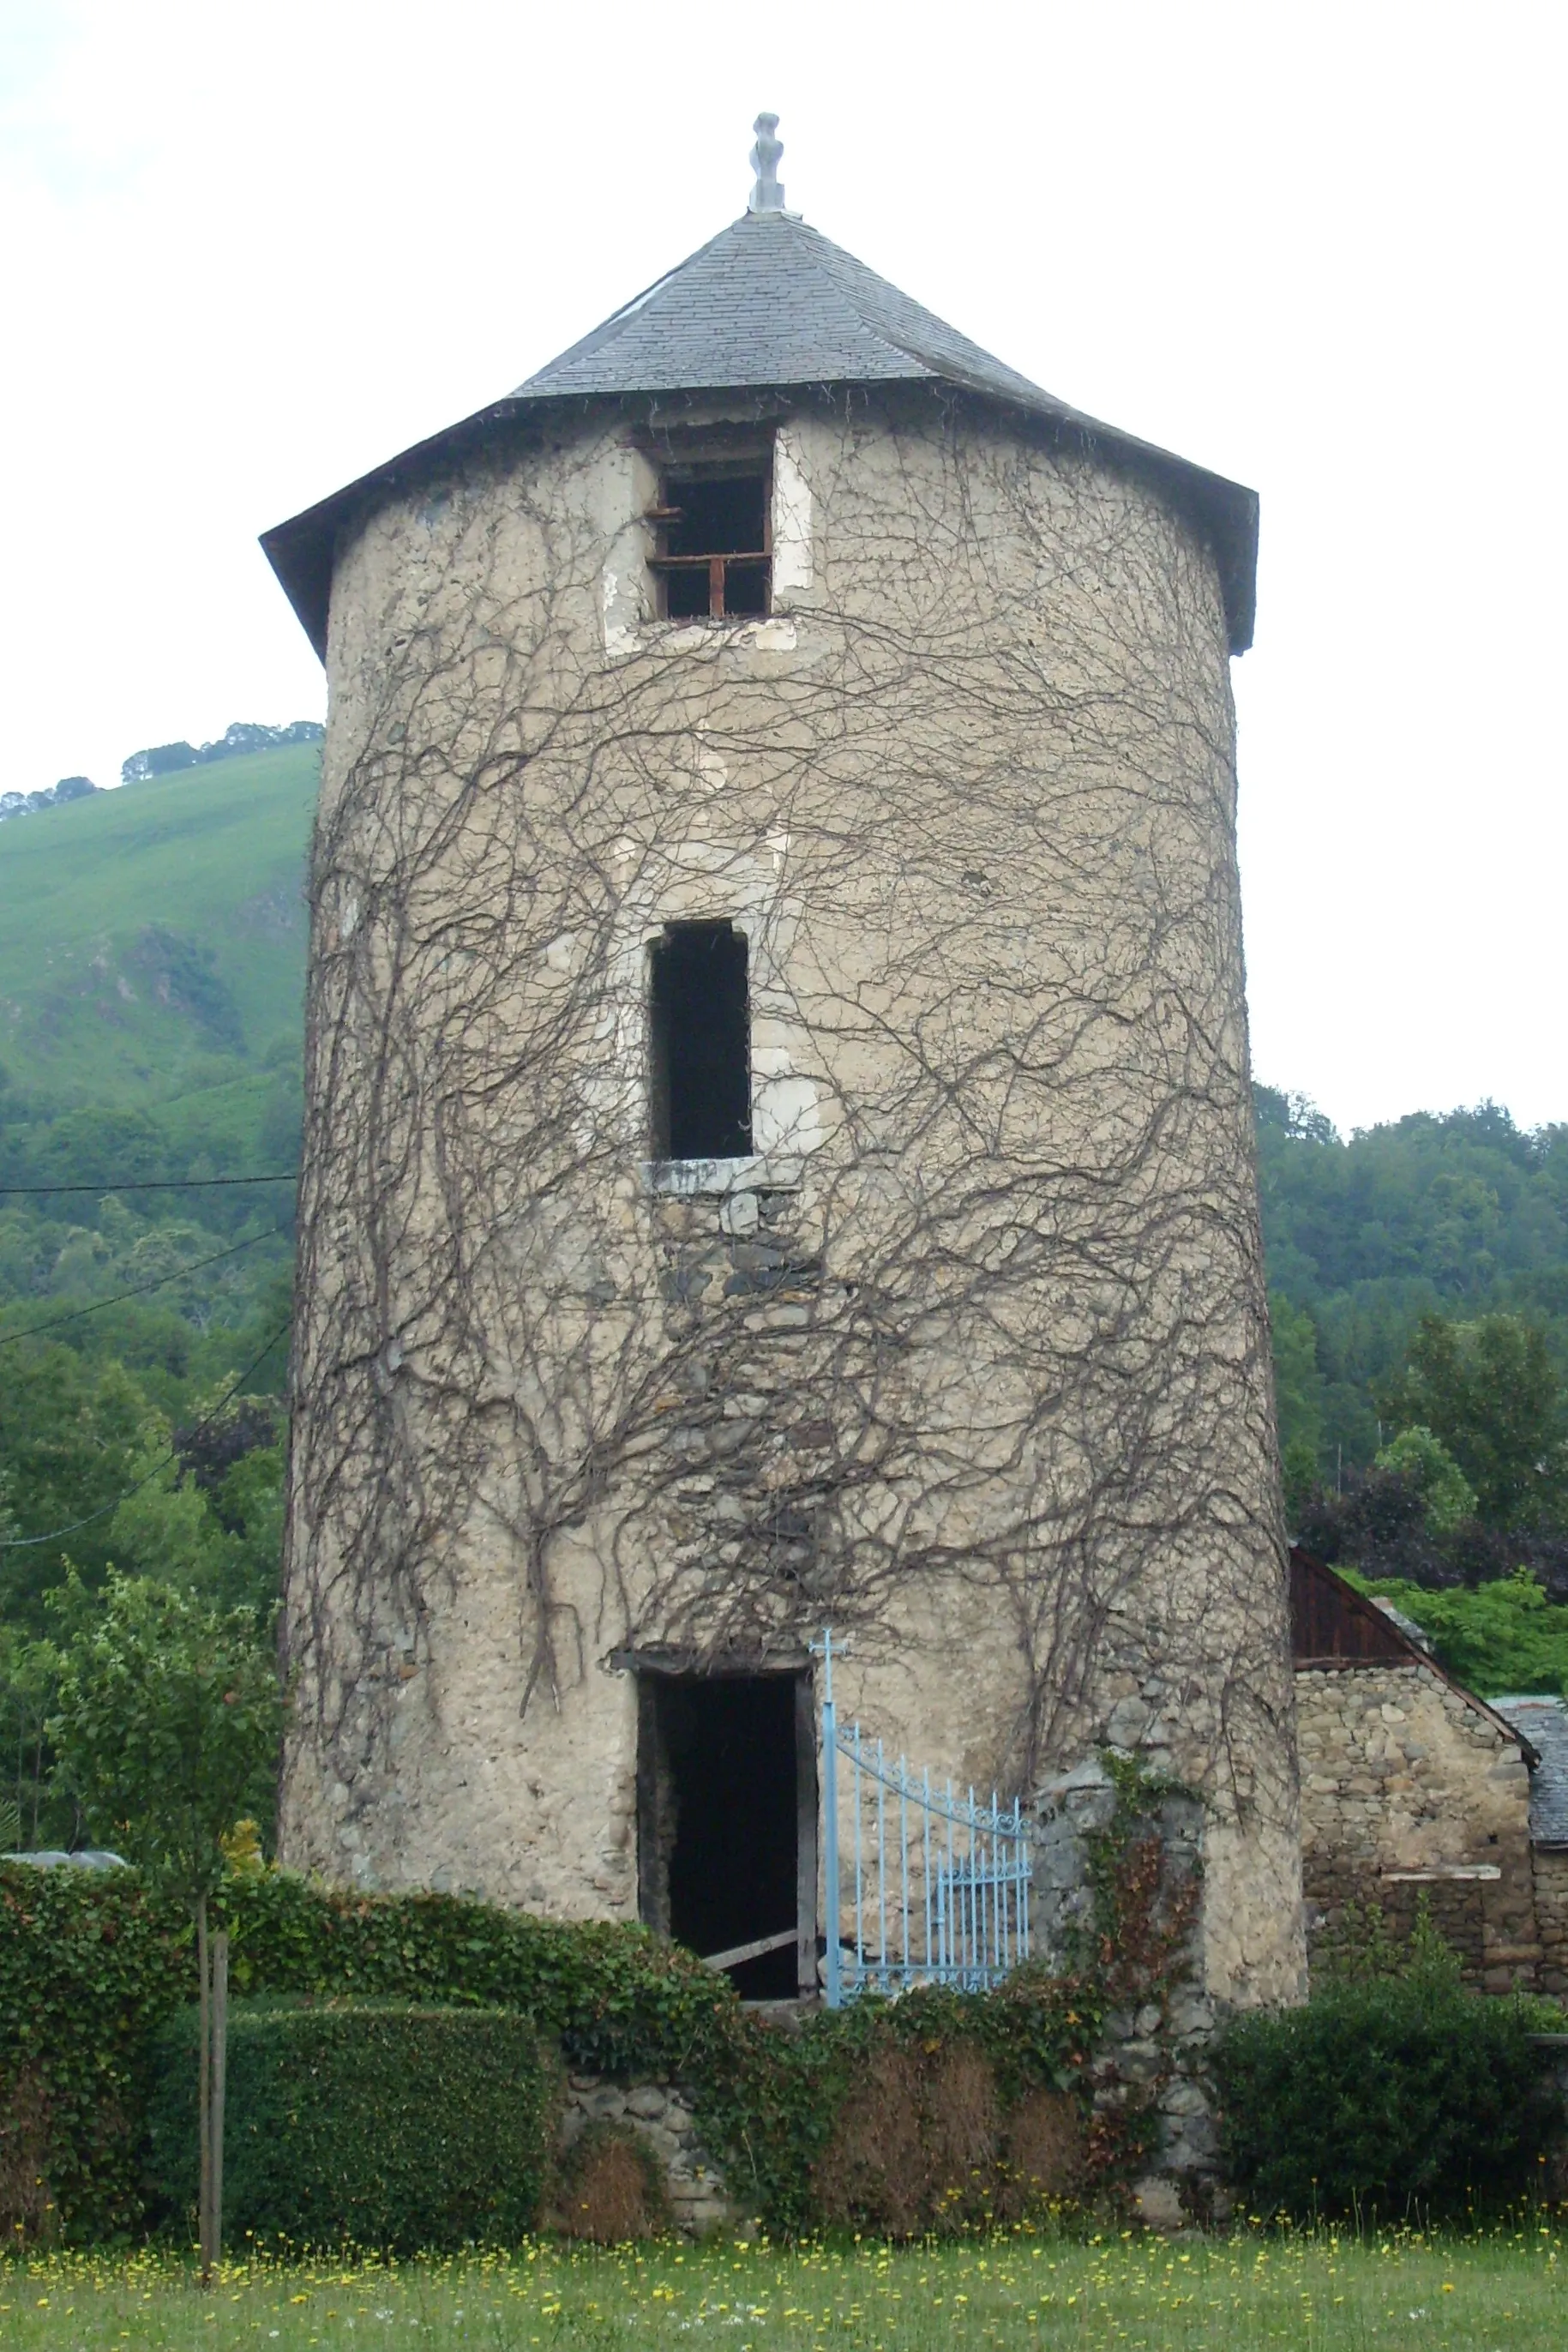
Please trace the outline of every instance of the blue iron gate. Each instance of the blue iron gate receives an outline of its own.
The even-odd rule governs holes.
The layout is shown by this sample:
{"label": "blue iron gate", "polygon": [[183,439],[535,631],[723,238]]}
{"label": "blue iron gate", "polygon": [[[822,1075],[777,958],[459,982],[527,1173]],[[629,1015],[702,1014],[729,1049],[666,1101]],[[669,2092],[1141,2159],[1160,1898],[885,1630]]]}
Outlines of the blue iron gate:
{"label": "blue iron gate", "polygon": [[[1018,1800],[1006,1806],[956,1793],[951,1783],[934,1789],[927,1770],[917,1777],[903,1758],[888,1759],[882,1741],[863,1739],[859,1723],[840,1728],[832,1690],[833,1645],[831,1629],[812,1649],[823,1658],[822,1758],[826,2002],[831,2009],[864,1991],[893,1994],[922,1982],[944,1983],[968,1990],[988,1989],[1029,1954],[1030,1860],[1025,1823]],[[854,1895],[847,1895],[852,1864]]]}

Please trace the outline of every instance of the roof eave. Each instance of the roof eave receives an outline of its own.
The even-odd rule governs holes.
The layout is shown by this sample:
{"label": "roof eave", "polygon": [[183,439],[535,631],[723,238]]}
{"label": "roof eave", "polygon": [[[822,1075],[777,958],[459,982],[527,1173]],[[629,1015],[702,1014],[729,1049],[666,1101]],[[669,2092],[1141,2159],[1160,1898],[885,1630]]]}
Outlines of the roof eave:
{"label": "roof eave", "polygon": [[[825,383],[631,387],[613,393],[517,391],[416,444],[325,499],[262,534],[260,544],[319,660],[326,661],[331,587],[339,532],[346,516],[373,492],[392,490],[409,473],[429,460],[450,457],[473,435],[515,417],[682,394],[780,399],[825,389],[847,389],[858,380],[836,379]],[[878,378],[878,383],[912,383],[955,389],[999,408],[1050,422],[1089,449],[1101,446],[1146,468],[1177,494],[1208,540],[1218,566],[1230,653],[1243,654],[1253,642],[1260,502],[1256,492],[1168,451],[1042,396],[1033,401],[977,380],[936,373],[922,364],[908,376]]]}
{"label": "roof eave", "polygon": [[339,531],[347,515],[373,492],[392,490],[418,464],[440,455],[450,455],[469,435],[515,415],[518,402],[509,395],[411,446],[310,507],[261,534],[259,543],[319,659],[326,661],[331,584]]}

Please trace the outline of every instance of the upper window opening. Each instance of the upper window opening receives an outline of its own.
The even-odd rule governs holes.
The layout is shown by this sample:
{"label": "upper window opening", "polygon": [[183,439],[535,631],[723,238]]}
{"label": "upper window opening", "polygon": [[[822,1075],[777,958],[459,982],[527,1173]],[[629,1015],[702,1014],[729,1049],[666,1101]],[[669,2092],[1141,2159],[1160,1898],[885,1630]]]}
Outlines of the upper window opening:
{"label": "upper window opening", "polygon": [[752,1151],[747,941],[728,921],[674,924],[650,950],[653,1154],[655,1159],[696,1160],[746,1156]]}
{"label": "upper window opening", "polygon": [[663,480],[660,505],[651,519],[659,524],[660,547],[651,562],[662,583],[664,614],[668,617],[765,616],[770,607],[770,540],[768,480],[765,465],[755,464],[719,471],[668,472]]}

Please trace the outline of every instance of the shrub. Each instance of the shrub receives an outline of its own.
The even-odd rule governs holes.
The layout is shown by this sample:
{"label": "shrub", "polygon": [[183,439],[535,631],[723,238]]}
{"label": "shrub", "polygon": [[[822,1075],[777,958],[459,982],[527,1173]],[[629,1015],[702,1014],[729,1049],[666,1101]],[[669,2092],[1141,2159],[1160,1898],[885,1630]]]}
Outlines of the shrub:
{"label": "shrub", "polygon": [[614,2245],[666,2233],[674,2224],[664,2170],[648,2140],[630,2126],[605,2121],[589,2125],[565,2157],[550,2224],[566,2236],[601,2244]]}
{"label": "shrub", "polygon": [[1249,2014],[1233,2022],[1216,2053],[1228,2171],[1257,2211],[1294,2216],[1374,2210],[1385,2217],[1416,2209],[1437,2216],[1460,2214],[1473,2204],[1499,2204],[1529,2190],[1562,2124],[1561,2108],[1529,2035],[1542,2021],[1542,2004],[1475,1995],[1463,1990],[1452,1967],[1426,1961],[1401,1975],[1332,1980],[1298,2010]]}
{"label": "shrub", "polygon": [[[348,2242],[404,2251],[453,2248],[473,2241],[515,2242],[536,2223],[552,2143],[557,2078],[528,2021],[513,2011],[381,2002],[334,2005],[237,2004],[229,2015],[227,2122],[225,2135],[225,2236],[321,2246]],[[193,2206],[197,2183],[196,2018],[183,2010],[158,2035],[151,2124],[152,2172],[163,2201],[178,2214]]]}
{"label": "shrub", "polygon": [[1552,1604],[1529,1569],[1521,1566],[1510,1574],[1473,1590],[1430,1591],[1396,1580],[1347,1579],[1370,1596],[1388,1599],[1422,1627],[1441,1664],[1469,1688],[1483,1696],[1517,1692],[1557,1693],[1568,1688],[1568,1607]]}
{"label": "shrub", "polygon": [[[247,1868],[231,1843],[228,1874],[213,1898],[214,1924],[230,1932],[235,2014],[246,1997],[509,2010],[559,2046],[573,2072],[679,2082],[688,2088],[700,2135],[737,2202],[780,2235],[820,2228],[824,2217],[816,2168],[831,2146],[839,2110],[894,2050],[930,2063],[943,2051],[977,2053],[993,2084],[997,2115],[990,2210],[1051,2192],[1082,2164],[1086,2194],[1132,2172],[1157,2120],[1156,2082],[1113,2115],[1090,2115],[1092,2063],[1108,2003],[1137,2010],[1180,1976],[1190,1891],[1164,1888],[1157,1840],[1145,1833],[1152,1794],[1131,1766],[1118,1763],[1118,1816],[1096,1848],[1094,1926],[1070,1975],[1028,1962],[989,1994],[918,1988],[894,2002],[868,2000],[811,2017],[794,2036],[763,2021],[693,1955],[626,1924],[552,1920],[437,1894],[370,1896],[329,1889],[281,1870]],[[20,2200],[17,2181],[47,2182],[47,2228],[79,2244],[138,2228],[146,2219],[137,2148],[145,2128],[154,2034],[197,1990],[189,1913],[135,1873],[45,1872],[0,1864],[0,2232],[37,2235],[47,2220]]]}

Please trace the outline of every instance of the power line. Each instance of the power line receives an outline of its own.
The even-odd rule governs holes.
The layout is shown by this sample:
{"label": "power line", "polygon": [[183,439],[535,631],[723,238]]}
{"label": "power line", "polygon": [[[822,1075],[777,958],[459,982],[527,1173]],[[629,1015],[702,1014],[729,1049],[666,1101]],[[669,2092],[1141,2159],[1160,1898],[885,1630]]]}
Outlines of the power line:
{"label": "power line", "polygon": [[0,1185],[0,1196],[176,1191],[297,1182],[297,1170],[275,1175],[226,1176],[198,1180],[155,1180],[130,1177],[83,1183]]}
{"label": "power line", "polygon": [[111,1306],[148,1293],[228,1258],[268,1238],[276,1237],[287,1229],[278,1225],[235,1244],[226,1249],[179,1266],[155,1279],[92,1302],[78,1309],[15,1331],[0,1333],[0,1348],[81,1319]]}
{"label": "power line", "polygon": [[[96,1511],[61,1528],[35,1537],[0,1538],[0,1551],[52,1544],[110,1515],[178,1458],[176,1449],[172,1445],[134,1485],[120,1496]],[[234,1398],[290,1328],[286,1321],[272,1336],[253,1360],[203,1418],[193,1425],[189,1434],[194,1437],[209,1427],[226,1404]]]}

